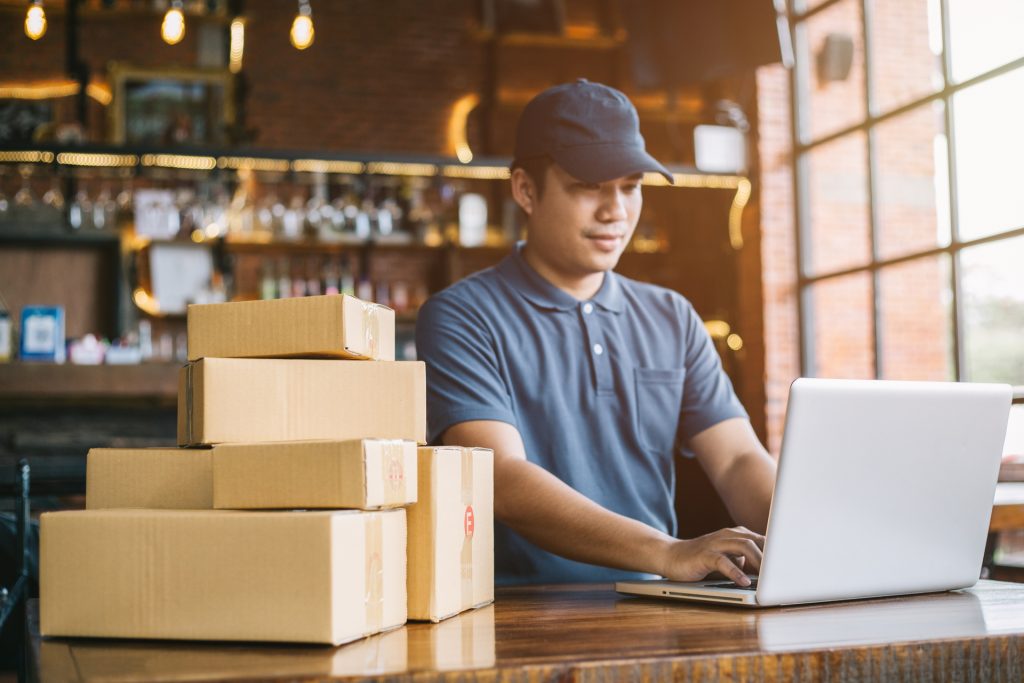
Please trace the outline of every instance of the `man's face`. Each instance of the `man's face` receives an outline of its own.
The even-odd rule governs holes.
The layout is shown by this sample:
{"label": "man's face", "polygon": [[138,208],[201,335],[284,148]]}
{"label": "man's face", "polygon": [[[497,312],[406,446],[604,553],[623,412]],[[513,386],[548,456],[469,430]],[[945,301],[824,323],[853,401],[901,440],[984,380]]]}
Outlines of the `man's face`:
{"label": "man's face", "polygon": [[637,224],[642,206],[641,173],[597,184],[586,183],[571,176],[556,163],[548,167],[543,195],[534,201],[529,223],[528,248],[549,265],[569,277],[578,277],[614,269]]}

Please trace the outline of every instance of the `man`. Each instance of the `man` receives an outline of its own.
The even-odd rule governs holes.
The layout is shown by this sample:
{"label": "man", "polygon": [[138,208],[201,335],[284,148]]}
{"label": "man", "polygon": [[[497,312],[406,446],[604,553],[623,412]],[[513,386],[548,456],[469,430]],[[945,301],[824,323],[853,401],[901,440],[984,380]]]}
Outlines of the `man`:
{"label": "man", "polygon": [[696,455],[737,522],[763,533],[775,475],[775,464],[757,440],[699,317],[686,299],[670,290],[633,281],[612,272],[638,221],[642,203],[641,178],[646,170],[672,176],[645,151],[635,108],[620,91],[584,80],[548,89],[528,104],[519,122],[511,182],[512,195],[527,216],[527,240],[498,265],[460,281],[427,301],[417,320],[417,349],[427,366],[429,438],[434,442],[492,447],[495,457],[496,575],[498,584],[605,581],[661,575],[676,580],[699,580],[715,570],[744,586],[760,565],[763,536],[742,526],[694,539],[675,539],[673,454],[688,451]]}

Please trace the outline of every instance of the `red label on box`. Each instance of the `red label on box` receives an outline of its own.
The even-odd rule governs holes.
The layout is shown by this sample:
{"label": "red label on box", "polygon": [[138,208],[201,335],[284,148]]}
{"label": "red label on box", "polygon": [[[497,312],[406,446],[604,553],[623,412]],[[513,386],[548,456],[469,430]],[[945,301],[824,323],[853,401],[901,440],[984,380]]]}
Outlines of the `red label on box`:
{"label": "red label on box", "polygon": [[474,512],[472,506],[467,506],[464,515],[464,529],[466,537],[472,537],[474,532],[475,526]]}

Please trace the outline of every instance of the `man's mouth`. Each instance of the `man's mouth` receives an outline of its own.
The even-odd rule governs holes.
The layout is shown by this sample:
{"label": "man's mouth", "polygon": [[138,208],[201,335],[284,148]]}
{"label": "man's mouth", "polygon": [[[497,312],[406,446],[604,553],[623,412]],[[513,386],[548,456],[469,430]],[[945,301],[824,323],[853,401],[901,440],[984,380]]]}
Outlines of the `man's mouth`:
{"label": "man's mouth", "polygon": [[586,235],[586,238],[596,245],[600,250],[610,252],[615,250],[620,246],[625,235],[618,233],[595,233]]}

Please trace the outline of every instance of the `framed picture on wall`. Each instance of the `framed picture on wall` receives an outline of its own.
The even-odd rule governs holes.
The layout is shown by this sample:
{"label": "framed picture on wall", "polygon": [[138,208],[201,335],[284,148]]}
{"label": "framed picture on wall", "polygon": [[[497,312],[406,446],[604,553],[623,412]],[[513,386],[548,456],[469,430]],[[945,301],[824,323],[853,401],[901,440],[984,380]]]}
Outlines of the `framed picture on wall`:
{"label": "framed picture on wall", "polygon": [[227,143],[227,130],[234,120],[231,74],[225,69],[208,70],[204,69],[142,68],[115,62],[110,68],[110,79],[113,91],[113,99],[110,109],[110,127],[111,141],[120,144],[151,146],[192,146],[221,145]]}

